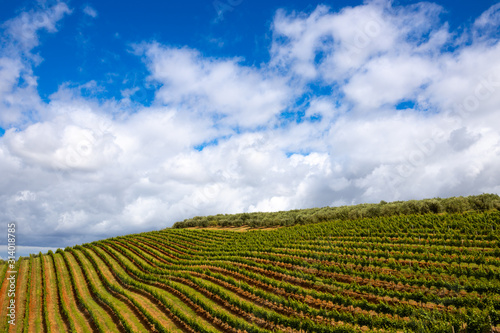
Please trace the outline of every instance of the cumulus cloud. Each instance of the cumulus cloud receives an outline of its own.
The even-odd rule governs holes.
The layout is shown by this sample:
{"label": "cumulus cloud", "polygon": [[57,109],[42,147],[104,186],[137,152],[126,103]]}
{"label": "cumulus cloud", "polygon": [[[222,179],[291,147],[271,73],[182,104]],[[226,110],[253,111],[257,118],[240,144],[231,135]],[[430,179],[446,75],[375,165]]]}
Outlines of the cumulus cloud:
{"label": "cumulus cloud", "polygon": [[92,18],[96,18],[98,16],[98,12],[92,7],[90,5],[86,5],[83,9],[84,14],[85,14],[91,17]]}
{"label": "cumulus cloud", "polygon": [[31,10],[5,22],[0,26],[1,38],[3,42],[0,48],[0,104],[2,111],[0,115],[0,126],[4,128],[12,126],[19,126],[27,122],[29,118],[36,118],[37,113],[44,109],[37,92],[37,79],[33,73],[33,67],[41,62],[40,56],[31,52],[39,43],[39,33],[44,30],[51,33],[57,32],[57,22],[71,12],[66,4],[59,2],[51,7],[43,7],[38,10]]}
{"label": "cumulus cloud", "polygon": [[32,70],[36,63],[34,55],[21,56],[38,44],[37,30],[57,31],[57,21],[71,11],[62,3],[39,12],[26,12],[2,25],[9,43],[0,56],[0,98],[5,108],[0,113],[0,126],[8,128],[0,141],[0,172],[8,177],[0,177],[0,219],[17,221],[24,245],[61,247],[95,239],[171,226],[176,221],[197,215],[251,211],[270,211],[320,206],[496,192],[500,189],[500,133],[498,129],[500,96],[500,44],[492,29],[497,26],[498,8],[493,6],[461,33],[452,30],[439,16],[444,9],[431,3],[394,7],[390,1],[374,1],[335,12],[323,5],[308,13],[277,11],[271,29],[270,62],[254,66],[244,65],[240,58],[214,58],[188,47],[179,48],[152,42],[135,45],[135,52],[143,60],[156,95],[151,106],[131,105],[130,97],[136,90],[122,91],[123,100],[97,100],[82,95],[81,88],[63,84],[47,103],[40,100]]}
{"label": "cumulus cloud", "polygon": [[213,59],[202,57],[198,51],[185,48],[168,48],[155,43],[144,45],[138,48],[145,54],[145,61],[151,73],[150,79],[163,84],[156,94],[157,101],[169,105],[179,105],[194,110],[198,116],[219,118],[221,123],[227,126],[241,126],[250,128],[266,124],[282,111],[290,101],[290,89],[286,80],[269,72],[265,69],[246,67],[239,64],[240,59]]}
{"label": "cumulus cloud", "polygon": [[58,2],[51,7],[43,7],[38,10],[31,10],[28,12],[24,12],[19,16],[13,19],[7,21],[2,25],[6,32],[7,37],[13,42],[13,46],[20,48],[21,51],[29,51],[39,44],[38,30],[45,30],[51,33],[57,32],[56,24],[60,20],[67,14],[72,12],[64,2]]}

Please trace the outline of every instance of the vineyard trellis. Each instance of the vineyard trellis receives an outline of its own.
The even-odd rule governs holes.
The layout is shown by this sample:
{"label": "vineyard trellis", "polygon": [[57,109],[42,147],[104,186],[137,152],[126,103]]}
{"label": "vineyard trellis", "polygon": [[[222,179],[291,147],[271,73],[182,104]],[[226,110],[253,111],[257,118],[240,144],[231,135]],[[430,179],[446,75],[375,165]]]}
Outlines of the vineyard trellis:
{"label": "vineyard trellis", "polygon": [[[23,304],[19,308],[18,327],[13,328],[3,323],[0,330],[6,332],[50,332],[64,330],[74,332],[257,332],[420,332],[500,332],[500,212],[492,210],[481,212],[404,215],[340,220],[261,231],[236,232],[208,229],[170,229],[112,238],[21,259],[16,266],[19,271],[18,301]],[[0,275],[5,275],[6,265],[0,264]]]}

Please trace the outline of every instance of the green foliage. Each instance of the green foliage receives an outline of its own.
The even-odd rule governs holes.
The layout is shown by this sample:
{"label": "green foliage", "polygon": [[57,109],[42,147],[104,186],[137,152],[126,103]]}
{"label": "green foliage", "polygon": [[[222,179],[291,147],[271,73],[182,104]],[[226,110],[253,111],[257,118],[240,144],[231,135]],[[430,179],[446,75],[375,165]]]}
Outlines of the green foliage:
{"label": "green foliage", "polygon": [[[253,231],[245,233],[235,233],[219,231],[167,230],[153,234],[144,234],[144,244],[120,238],[119,242],[106,242],[137,263],[141,270],[155,276],[168,274],[169,279],[185,278],[233,303],[232,299],[223,292],[199,282],[185,271],[188,266],[193,273],[206,275],[223,281],[272,303],[315,318],[320,317],[360,326],[422,332],[451,332],[453,327],[457,333],[465,325],[470,325],[468,332],[482,325],[495,324],[498,319],[500,280],[498,245],[491,234],[500,226],[500,212],[494,212],[436,215],[430,211],[434,201],[421,205],[413,202],[408,205],[408,209],[428,207],[427,214],[419,214],[342,220],[283,228],[268,232]],[[305,320],[300,324],[275,316],[268,316],[259,310],[244,306],[234,300],[235,305],[267,320],[310,332],[330,332]],[[379,281],[386,284],[400,284],[409,290],[404,291],[368,284],[348,283],[336,280],[338,276],[359,281]],[[476,317],[462,313],[434,311],[414,304],[432,304],[456,309],[474,309]],[[300,297],[324,301],[341,306],[342,310],[329,311],[312,307]],[[343,294],[352,291],[390,298],[376,303]],[[197,265],[207,265],[227,273],[220,274],[210,270],[197,269]],[[378,315],[354,314],[345,310],[350,308],[363,310]],[[183,238],[194,246],[184,247],[176,246]],[[419,303],[394,304],[390,300],[396,299]],[[393,316],[408,317],[410,321],[403,321]],[[337,326],[338,330],[343,331],[348,326]],[[252,221],[252,214],[244,219]],[[141,274],[135,270],[132,274]],[[154,248],[149,247],[150,241]]]}
{"label": "green foliage", "polygon": [[[314,332],[421,332],[444,333],[490,332],[492,327],[500,324],[500,212],[493,209],[497,196],[486,195],[480,198],[459,198],[455,201],[448,199],[437,199],[345,207],[302,210],[264,214],[253,213],[199,217],[187,222],[203,225],[248,225],[256,227],[283,224],[292,226],[268,231],[252,230],[244,233],[205,229],[196,230],[172,229],[111,238],[48,253],[51,258],[62,256],[73,287],[76,280],[85,282],[92,298],[116,315],[117,326],[124,331],[134,331],[115,303],[115,298],[129,302],[150,326],[161,332],[169,331],[132,295],[138,292],[160,307],[176,325],[184,331],[212,333],[213,329],[196,318],[201,317],[221,331],[267,333],[278,331]],[[88,319],[94,331],[102,331],[98,308],[88,303],[85,289],[75,288],[74,293],[78,306],[88,313]],[[467,210],[456,213],[447,212],[446,207],[461,207],[466,204]],[[72,321],[67,308],[60,304],[62,316]],[[37,260],[44,260],[41,254],[30,258],[30,266]],[[106,266],[115,278],[110,280],[102,265]],[[56,271],[55,282],[60,285],[60,272]],[[191,315],[180,309],[187,306],[193,311]],[[179,299],[174,302],[168,294]]]}
{"label": "green foliage", "polygon": [[467,332],[487,333],[491,331],[491,327],[492,325],[490,316],[488,314],[477,309],[468,309],[466,316],[466,324]]}
{"label": "green foliage", "polygon": [[466,197],[438,198],[419,200],[400,201],[388,203],[383,201],[377,204],[363,204],[351,206],[331,207],[316,208],[266,213],[259,212],[251,213],[229,214],[203,217],[197,216],[174,224],[173,229],[195,227],[238,227],[246,225],[253,228],[282,226],[301,225],[337,220],[353,220],[367,218],[420,214],[463,213],[469,211],[475,211],[500,210],[500,196],[492,193]]}

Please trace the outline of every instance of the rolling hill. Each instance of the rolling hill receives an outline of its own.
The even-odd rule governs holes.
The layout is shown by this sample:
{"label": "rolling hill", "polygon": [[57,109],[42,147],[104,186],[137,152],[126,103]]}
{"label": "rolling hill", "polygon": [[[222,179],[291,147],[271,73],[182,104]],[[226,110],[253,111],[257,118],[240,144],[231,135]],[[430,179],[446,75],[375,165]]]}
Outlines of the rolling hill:
{"label": "rolling hill", "polygon": [[[174,228],[107,239],[17,260],[14,296],[9,295],[11,270],[5,262],[0,265],[1,290],[0,297],[0,332],[290,332],[481,332],[500,331],[500,212],[496,205],[498,196],[484,195],[465,198],[461,202],[484,202],[455,213],[442,201],[435,212],[396,209],[397,205],[423,208],[425,204],[385,203],[327,210],[322,209],[251,215],[242,219],[241,215],[197,218],[180,223]],[[234,232],[217,228],[236,229],[241,220],[289,221],[273,224],[274,228]],[[191,221],[212,221],[209,228],[200,228]],[[283,227],[298,215],[295,225]],[[221,223],[233,219],[239,223]],[[15,304],[13,312],[7,307]]]}

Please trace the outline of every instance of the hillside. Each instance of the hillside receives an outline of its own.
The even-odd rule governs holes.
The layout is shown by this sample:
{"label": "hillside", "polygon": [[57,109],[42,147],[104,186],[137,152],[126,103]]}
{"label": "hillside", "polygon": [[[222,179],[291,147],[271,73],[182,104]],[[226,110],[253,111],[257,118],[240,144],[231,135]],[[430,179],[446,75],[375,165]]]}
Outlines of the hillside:
{"label": "hillside", "polygon": [[422,332],[499,332],[500,311],[500,213],[497,209],[462,213],[416,214],[340,220],[266,230],[252,230],[245,232],[199,229],[169,229],[113,238],[25,258],[16,263],[17,278],[15,288],[15,326],[8,324],[8,268],[5,263],[0,266],[1,289],[0,298],[0,332],[9,332],[336,332],[395,331]]}
{"label": "hillside", "polygon": [[172,228],[207,227],[235,227],[248,226],[254,228],[265,227],[288,226],[299,224],[307,224],[338,220],[352,220],[361,218],[386,217],[398,215],[403,215],[437,213],[463,213],[469,211],[481,211],[493,209],[500,210],[500,197],[496,194],[483,194],[474,196],[462,197],[438,198],[429,199],[388,202],[382,201],[377,204],[363,204],[347,206],[316,208],[264,213],[259,212],[234,214],[221,214],[210,216],[197,216],[174,224]]}

